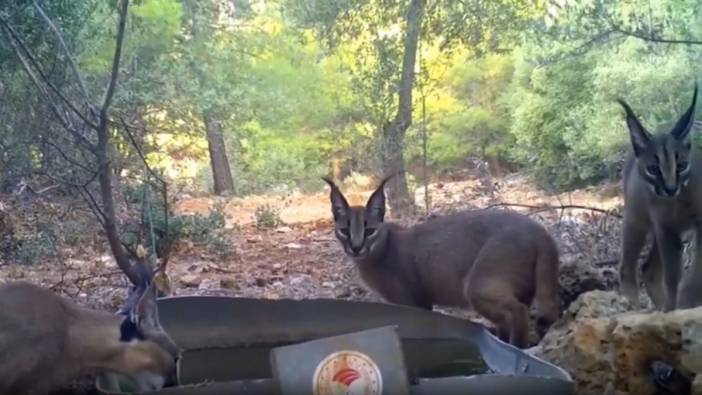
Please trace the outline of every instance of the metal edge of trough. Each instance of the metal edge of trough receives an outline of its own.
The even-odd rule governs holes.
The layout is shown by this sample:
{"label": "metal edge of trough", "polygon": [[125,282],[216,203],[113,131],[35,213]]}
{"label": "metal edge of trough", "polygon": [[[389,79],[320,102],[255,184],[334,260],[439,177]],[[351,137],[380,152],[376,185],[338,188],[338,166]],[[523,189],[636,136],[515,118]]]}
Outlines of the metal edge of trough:
{"label": "metal edge of trough", "polygon": [[[158,306],[162,326],[184,350],[239,347],[257,344],[287,344],[343,334],[388,325],[398,325],[401,339],[414,339],[470,340],[477,345],[484,360],[494,374],[421,380],[417,390],[422,394],[423,383],[442,384],[457,383],[478,388],[496,388],[496,377],[511,385],[525,385],[537,388],[563,388],[559,391],[542,393],[572,394],[573,382],[568,373],[561,368],[501,341],[480,324],[440,313],[411,307],[386,303],[327,299],[261,299],[224,296],[170,296],[159,299]],[[202,386],[211,388],[207,394],[220,393],[218,389],[230,391],[248,383],[266,387],[265,379],[244,381],[240,383],[218,383]],[[201,393],[191,385],[154,392],[150,394],[174,394],[196,394]],[[101,389],[102,393],[118,394]]]}

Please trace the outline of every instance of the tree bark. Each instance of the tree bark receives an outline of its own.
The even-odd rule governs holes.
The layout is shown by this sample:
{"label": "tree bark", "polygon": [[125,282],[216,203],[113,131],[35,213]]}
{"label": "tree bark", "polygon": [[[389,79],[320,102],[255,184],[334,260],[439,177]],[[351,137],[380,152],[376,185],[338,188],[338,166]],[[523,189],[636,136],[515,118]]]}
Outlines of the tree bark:
{"label": "tree bark", "polygon": [[389,206],[394,213],[400,216],[411,213],[413,209],[413,199],[409,192],[405,175],[403,151],[405,134],[412,122],[412,93],[415,76],[414,70],[416,61],[418,44],[424,12],[426,4],[425,0],[411,0],[406,19],[407,23],[404,44],[404,50],[400,80],[398,86],[398,110],[392,122],[383,125],[381,147],[383,172],[385,176],[394,175],[387,183],[387,193]]}
{"label": "tree bark", "polygon": [[101,115],[98,133],[98,141],[96,154],[98,163],[98,179],[104,217],[103,225],[109,244],[118,267],[124,272],[133,284],[138,284],[140,279],[133,270],[130,258],[121,243],[120,235],[116,218],[115,205],[113,193],[112,177],[113,177],[109,154],[111,145],[109,137],[109,132],[107,122],[107,114]]}
{"label": "tree bark", "polygon": [[234,188],[230,166],[226,151],[225,143],[219,119],[210,111],[203,111],[203,120],[206,131],[211,168],[213,174],[214,190],[215,194],[220,195],[228,192],[232,192]]}
{"label": "tree bark", "polygon": [[[234,191],[234,185],[221,126],[221,121],[217,113],[217,108],[209,103],[199,103],[206,134],[215,194],[220,195]],[[204,22],[210,19],[206,17],[212,4],[195,0],[182,0],[182,4],[185,11],[183,15],[184,24],[190,28],[193,39],[191,45],[200,45],[207,39],[211,37],[212,31]],[[202,68],[200,62],[191,56],[189,62],[201,90],[205,90],[211,83],[206,72]]]}
{"label": "tree bark", "polygon": [[138,276],[133,270],[130,258],[122,245],[118,228],[113,191],[112,178],[113,174],[110,158],[111,146],[109,130],[109,110],[117,85],[127,14],[128,0],[122,0],[120,7],[120,15],[118,23],[118,30],[112,64],[111,78],[107,87],[99,115],[99,122],[96,130],[98,139],[95,152],[98,164],[98,179],[104,217],[104,229],[111,249],[117,264],[133,284],[138,284],[140,280]]}

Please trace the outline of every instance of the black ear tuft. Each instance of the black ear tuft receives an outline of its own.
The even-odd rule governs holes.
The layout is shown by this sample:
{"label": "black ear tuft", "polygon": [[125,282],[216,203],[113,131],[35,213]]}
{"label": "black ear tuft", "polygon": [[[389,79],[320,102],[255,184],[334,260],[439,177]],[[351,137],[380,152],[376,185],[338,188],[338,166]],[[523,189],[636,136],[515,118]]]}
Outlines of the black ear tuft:
{"label": "black ear tuft", "polygon": [[690,134],[690,132],[694,123],[694,117],[696,106],[696,102],[698,90],[697,82],[695,82],[693,95],[691,104],[684,114],[680,117],[671,131],[671,133],[676,139],[681,140],[685,140]]}
{"label": "black ear tuft", "polygon": [[125,317],[122,321],[120,327],[120,341],[124,342],[128,342],[134,339],[141,340],[146,339],[143,333],[138,327],[129,317]]}
{"label": "black ear tuft", "polygon": [[642,125],[628,104],[622,99],[616,99],[624,109],[626,114],[626,120],[634,153],[637,157],[642,154],[645,150],[652,142],[652,138]]}
{"label": "black ear tuft", "polygon": [[148,328],[155,329],[160,327],[158,315],[157,296],[156,285],[152,281],[141,294],[132,310],[132,314],[131,317],[133,322],[140,328]]}
{"label": "black ear tuft", "polygon": [[339,189],[333,181],[325,177],[321,177],[330,187],[330,199],[332,207],[332,211],[333,217],[335,221],[341,217],[346,215],[348,211],[349,206],[347,201]]}
{"label": "black ear tuft", "polygon": [[148,263],[143,261],[138,261],[132,267],[138,278],[138,284],[130,287],[127,297],[124,303],[118,313],[123,316],[141,330],[142,325],[146,325],[152,327],[158,326],[157,293],[157,289],[156,284],[152,281],[154,276],[153,271]]}
{"label": "black ear tuft", "polygon": [[373,193],[369,198],[366,204],[366,210],[369,216],[375,219],[380,222],[384,222],[385,208],[385,200],[384,187],[386,182],[394,175],[391,175],[386,177],[381,181],[379,185]]}

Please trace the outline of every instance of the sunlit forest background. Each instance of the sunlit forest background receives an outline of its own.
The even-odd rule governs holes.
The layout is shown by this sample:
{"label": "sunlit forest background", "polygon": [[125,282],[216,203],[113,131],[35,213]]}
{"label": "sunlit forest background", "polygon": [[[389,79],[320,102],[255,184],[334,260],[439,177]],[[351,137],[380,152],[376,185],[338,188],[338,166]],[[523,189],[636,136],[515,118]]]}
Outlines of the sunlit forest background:
{"label": "sunlit forest background", "polygon": [[[141,0],[129,7],[119,81],[112,107],[115,116],[133,126],[150,164],[179,182],[191,183],[201,193],[214,191],[213,166],[221,166],[216,192],[229,190],[236,195],[322,188],[320,176],[329,174],[332,164],[344,175],[356,173],[382,173],[384,130],[396,118],[409,2],[340,0],[286,1],[203,1]],[[651,128],[673,116],[688,100],[700,61],[700,43],[684,42],[702,36],[698,1],[483,1],[419,1],[423,14],[414,65],[407,65],[415,75],[411,101],[411,123],[401,144],[410,184],[421,183],[424,160],[434,175],[442,169],[465,166],[468,157],[484,159],[496,173],[528,169],[543,188],[565,190],[615,177],[628,138],[616,97],[626,98]],[[67,54],[52,28],[29,2],[6,1],[0,8],[0,14],[30,49],[50,81],[72,101],[80,98],[76,77],[90,95],[100,96],[110,74],[117,14],[115,1],[53,1],[42,4],[46,15],[57,25],[82,77],[74,75]],[[50,142],[60,145],[66,134],[22,68],[4,31],[0,54],[1,182],[5,189],[15,186],[20,178],[62,168],[63,159]],[[116,133],[114,166],[124,174],[139,163],[130,144]],[[221,152],[225,163],[210,162],[211,151]]]}

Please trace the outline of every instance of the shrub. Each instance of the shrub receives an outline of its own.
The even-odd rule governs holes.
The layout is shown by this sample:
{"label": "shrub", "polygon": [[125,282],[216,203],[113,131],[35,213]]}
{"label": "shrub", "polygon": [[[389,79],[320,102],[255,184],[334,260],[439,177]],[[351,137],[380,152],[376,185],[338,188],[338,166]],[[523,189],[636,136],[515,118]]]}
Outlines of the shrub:
{"label": "shrub", "polygon": [[225,214],[221,206],[216,206],[206,215],[182,215],[173,217],[172,222],[173,232],[176,241],[180,241],[187,240],[197,244],[205,245],[210,251],[215,253],[221,258],[229,256],[232,251],[229,233],[225,226],[226,224]]}
{"label": "shrub", "polygon": [[283,223],[279,215],[279,209],[267,204],[257,206],[255,211],[255,215],[256,227],[264,229],[270,229],[275,228],[279,226]]}

